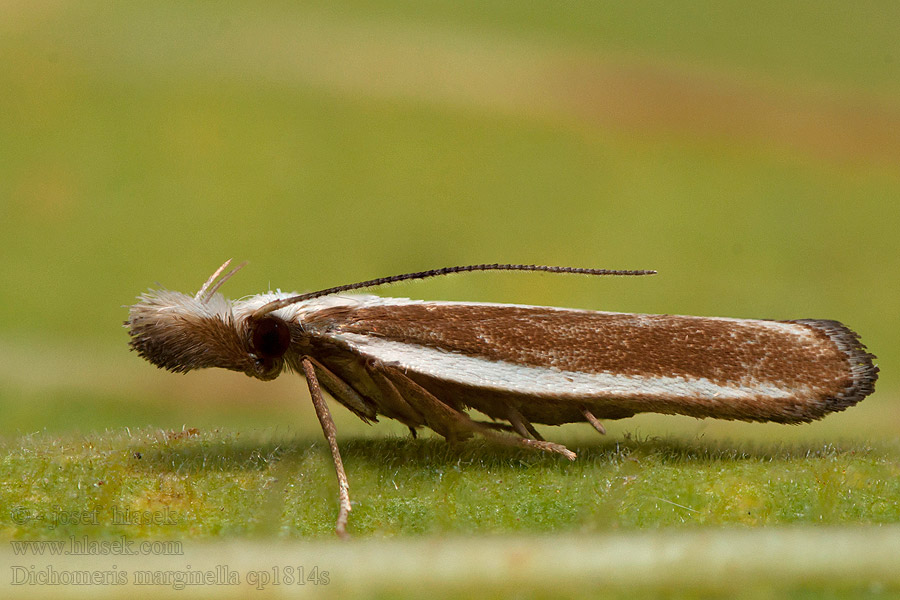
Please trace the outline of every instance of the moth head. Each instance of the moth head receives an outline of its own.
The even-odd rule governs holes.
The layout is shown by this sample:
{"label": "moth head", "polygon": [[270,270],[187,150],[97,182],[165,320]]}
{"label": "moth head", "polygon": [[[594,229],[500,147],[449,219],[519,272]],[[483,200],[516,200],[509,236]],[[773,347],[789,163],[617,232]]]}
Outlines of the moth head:
{"label": "moth head", "polygon": [[195,369],[217,367],[241,372],[266,381],[277,377],[284,368],[284,356],[291,343],[290,327],[283,319],[271,314],[256,317],[249,314],[235,313],[232,303],[215,292],[240,266],[217,280],[228,263],[226,262],[194,296],[167,290],[152,290],[139,297],[138,302],[130,307],[129,317],[125,324],[131,337],[130,345],[140,356],[157,366],[175,372],[185,372]]}

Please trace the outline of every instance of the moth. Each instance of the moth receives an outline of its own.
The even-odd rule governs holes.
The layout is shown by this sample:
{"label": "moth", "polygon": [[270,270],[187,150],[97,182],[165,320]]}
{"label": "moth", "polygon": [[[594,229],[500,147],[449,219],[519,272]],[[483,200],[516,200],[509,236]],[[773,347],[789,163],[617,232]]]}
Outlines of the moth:
{"label": "moth", "polygon": [[[813,319],[785,321],[606,312],[511,304],[427,301],[346,293],[395,282],[473,271],[534,271],[626,276],[651,275],[656,271],[624,271],[531,265],[489,264],[453,267],[380,278],[302,294],[268,292],[232,302],[217,292],[244,264],[225,273],[230,261],[219,267],[194,296],[164,289],[147,291],[130,309],[127,326],[132,350],[155,365],[176,373],[214,366],[270,381],[286,370],[303,374],[334,462],[339,486],[338,535],[345,536],[350,511],[349,484],[338,448],[335,427],[321,390],[369,424],[382,416],[403,422],[413,434],[425,426],[451,441],[463,441],[477,434],[499,442],[559,454],[573,461],[577,455],[563,445],[545,440],[532,424],[588,423],[605,434],[601,419],[619,419],[646,412],[764,422],[805,423],[852,406],[873,392],[878,369],[856,333],[837,321]],[[488,416],[489,420],[471,418],[468,408]]]}

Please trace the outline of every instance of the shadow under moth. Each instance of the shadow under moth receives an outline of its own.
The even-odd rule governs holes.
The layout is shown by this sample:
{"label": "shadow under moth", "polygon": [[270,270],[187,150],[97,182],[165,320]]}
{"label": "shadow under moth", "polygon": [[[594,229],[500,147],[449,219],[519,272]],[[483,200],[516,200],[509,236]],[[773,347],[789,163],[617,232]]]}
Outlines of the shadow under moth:
{"label": "shadow under moth", "polygon": [[[130,309],[127,322],[132,350],[158,367],[177,372],[217,366],[269,381],[286,370],[303,374],[333,458],[339,485],[339,511],[335,530],[343,538],[351,508],[348,483],[337,444],[335,427],[321,390],[369,424],[382,416],[403,422],[415,436],[416,428],[428,427],[450,441],[461,441],[478,434],[499,442],[560,454],[573,461],[576,455],[565,446],[545,440],[532,425],[586,422],[605,434],[601,419],[619,419],[646,412],[763,422],[804,423],[852,406],[873,392],[878,369],[856,333],[835,320],[804,319],[784,321],[622,313],[510,304],[426,301],[345,293],[395,282],[473,271],[535,271],[597,275],[649,275],[655,271],[622,271],[529,265],[489,264],[444,268],[371,280],[298,295],[272,291],[231,302],[217,291],[243,264],[225,273],[230,261],[221,266],[193,296],[163,289],[147,291]],[[486,415],[490,420],[473,420],[467,408]]]}

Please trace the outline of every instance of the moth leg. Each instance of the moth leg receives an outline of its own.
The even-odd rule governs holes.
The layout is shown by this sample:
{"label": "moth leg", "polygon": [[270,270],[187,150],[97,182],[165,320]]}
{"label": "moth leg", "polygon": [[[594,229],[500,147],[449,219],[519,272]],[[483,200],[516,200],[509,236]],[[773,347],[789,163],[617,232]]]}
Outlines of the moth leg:
{"label": "moth leg", "polygon": [[388,367],[384,367],[385,374],[397,385],[397,389],[411,401],[415,401],[416,406],[429,417],[428,426],[447,437],[440,429],[437,429],[430,423],[434,422],[440,427],[450,426],[455,438],[462,431],[466,433],[464,439],[471,437],[472,433],[478,433],[487,438],[506,444],[526,447],[561,454],[570,460],[575,460],[576,454],[563,445],[545,441],[518,437],[501,434],[484,425],[473,420],[466,414],[453,408],[442,402],[427,390],[398,370]]}
{"label": "moth leg", "polygon": [[411,429],[424,425],[426,422],[423,416],[413,407],[407,401],[398,391],[391,381],[378,369],[367,365],[366,372],[380,393],[379,398],[382,413],[403,423]]}
{"label": "moth leg", "polygon": [[602,435],[606,435],[606,432],[605,428],[599,420],[591,413],[586,406],[580,406],[582,413],[590,424]]}
{"label": "moth leg", "polygon": [[316,374],[321,384],[333,397],[359,417],[365,422],[369,423],[377,420],[377,412],[356,390],[314,358],[306,355],[305,359],[310,361],[315,369]]}
{"label": "moth leg", "polygon": [[514,427],[510,423],[506,423],[489,421],[484,421],[472,419],[476,424],[489,428],[493,430],[497,430],[515,433],[518,433]]}
{"label": "moth leg", "polygon": [[349,537],[346,528],[351,508],[349,493],[349,484],[338,448],[336,437],[336,428],[322,394],[313,364],[308,357],[302,357],[301,363],[308,385],[313,403],[324,434],[329,444],[339,484],[339,498],[340,506],[335,529],[338,536],[345,539]]}
{"label": "moth leg", "polygon": [[507,405],[508,418],[515,430],[524,438],[530,438],[544,442],[544,438],[540,435],[529,421],[525,419],[523,415],[512,405]]}
{"label": "moth leg", "polygon": [[[471,437],[472,433],[469,429],[460,427],[456,415],[461,413],[441,402],[397,370],[384,367],[385,372],[390,374],[390,377],[381,371],[372,370],[372,376],[380,386],[384,394],[391,396],[391,402],[401,402],[409,406],[418,414],[422,414],[422,423],[446,438],[449,442],[462,441]],[[431,398],[417,402],[414,409],[408,400],[418,399],[424,393]],[[403,388],[403,393],[398,389],[398,385]],[[411,389],[410,384],[414,386],[419,389]]]}

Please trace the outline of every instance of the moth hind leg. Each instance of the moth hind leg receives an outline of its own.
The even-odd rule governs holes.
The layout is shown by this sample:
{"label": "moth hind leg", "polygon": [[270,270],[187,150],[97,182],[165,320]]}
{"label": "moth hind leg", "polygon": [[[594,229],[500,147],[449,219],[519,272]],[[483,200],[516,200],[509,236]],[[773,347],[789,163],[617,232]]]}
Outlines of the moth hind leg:
{"label": "moth hind leg", "polygon": [[593,414],[586,406],[581,406],[580,408],[586,420],[602,435],[606,435],[606,431],[603,425]]}
{"label": "moth hind leg", "polygon": [[[560,454],[571,460],[575,460],[576,454],[563,445],[539,439],[533,439],[525,435],[518,437],[499,433],[487,425],[474,421],[465,413],[450,406],[443,402],[399,370],[385,366],[382,372],[400,394],[424,416],[427,426],[451,441],[469,439],[475,432],[496,442]],[[525,426],[526,422],[523,417],[520,423],[527,434],[529,428]],[[518,428],[513,421],[513,429],[518,432]]]}

